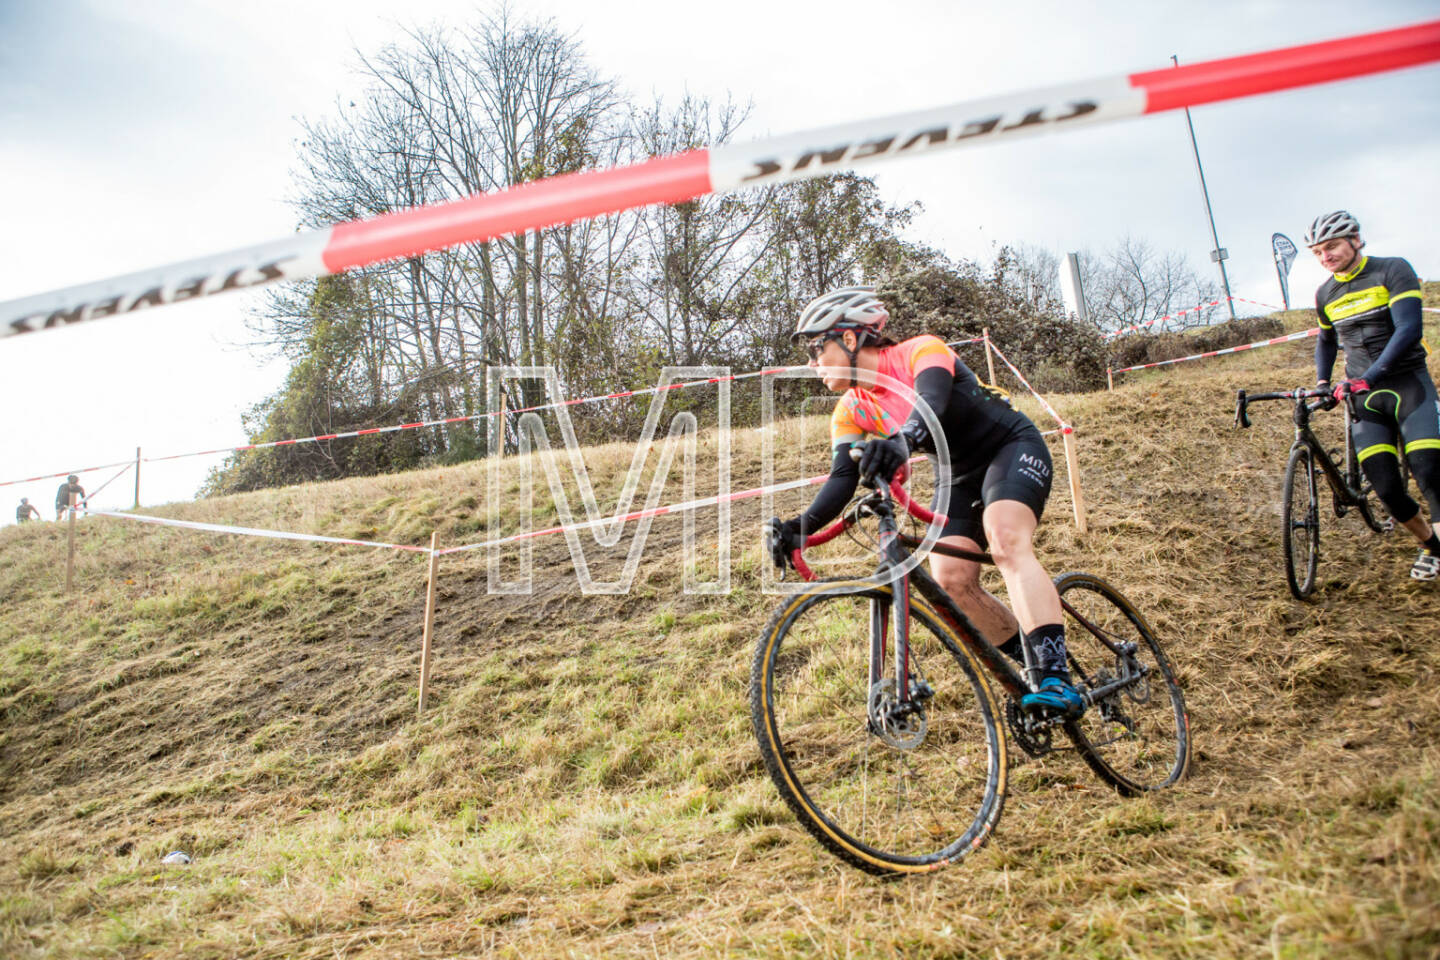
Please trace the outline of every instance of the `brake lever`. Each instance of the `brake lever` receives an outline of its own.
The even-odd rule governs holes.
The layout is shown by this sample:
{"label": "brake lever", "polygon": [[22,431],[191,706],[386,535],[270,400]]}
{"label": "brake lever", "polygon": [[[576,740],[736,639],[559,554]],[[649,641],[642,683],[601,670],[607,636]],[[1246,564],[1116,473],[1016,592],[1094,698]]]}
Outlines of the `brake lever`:
{"label": "brake lever", "polygon": [[[864,443],[850,447],[849,454],[852,461],[858,464],[861,460],[863,456]],[[872,474],[868,479],[863,475],[859,478],[860,482],[873,490],[879,490],[879,479]]]}

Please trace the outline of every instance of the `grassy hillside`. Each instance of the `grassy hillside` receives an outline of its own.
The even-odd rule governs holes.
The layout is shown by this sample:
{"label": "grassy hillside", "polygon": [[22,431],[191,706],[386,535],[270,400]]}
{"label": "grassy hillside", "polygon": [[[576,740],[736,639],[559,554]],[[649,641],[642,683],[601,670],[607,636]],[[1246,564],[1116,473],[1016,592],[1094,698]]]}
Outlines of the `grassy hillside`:
{"label": "grassy hillside", "polygon": [[[753,642],[776,599],[760,591],[759,501],[735,504],[733,589],[723,596],[685,595],[680,517],[657,518],[630,593],[582,596],[562,537],[536,539],[533,595],[488,596],[483,554],[442,558],[431,709],[415,718],[425,561],[414,555],[221,536],[96,518],[82,522],[74,594],[63,594],[64,538],[55,524],[0,529],[0,955],[11,957],[767,956],[1416,957],[1440,954],[1440,591],[1407,579],[1411,543],[1364,532],[1358,519],[1325,520],[1318,602],[1291,602],[1281,572],[1277,499],[1291,425],[1283,406],[1257,407],[1250,432],[1231,429],[1233,393],[1310,383],[1310,340],[1126,377],[1113,392],[1054,398],[1076,426],[1091,532],[1076,534],[1062,474],[1039,540],[1049,570],[1089,569],[1115,581],[1145,611],[1175,659],[1191,708],[1196,754],[1191,779],[1163,797],[1123,801],[1067,753],[1019,765],[996,838],[962,866],[927,879],[882,883],[837,864],[796,825],[761,770],[744,699]],[[487,503],[485,464],[238,496],[156,511],[180,518],[416,544],[470,542],[519,528],[515,475],[504,475],[505,504]],[[824,469],[822,420],[783,424],[778,480]],[[603,503],[617,491],[631,451],[618,445],[587,456]],[[759,435],[736,433],[733,488],[758,485]],[[701,578],[714,574],[715,511],[698,515]],[[628,537],[612,552],[591,564],[597,577],[617,576]],[[534,525],[555,524],[555,507],[538,495]],[[805,491],[780,497],[779,513],[793,513],[809,499]],[[183,868],[159,864],[175,848],[195,857]],[[1339,417],[1321,425],[1339,445]]]}

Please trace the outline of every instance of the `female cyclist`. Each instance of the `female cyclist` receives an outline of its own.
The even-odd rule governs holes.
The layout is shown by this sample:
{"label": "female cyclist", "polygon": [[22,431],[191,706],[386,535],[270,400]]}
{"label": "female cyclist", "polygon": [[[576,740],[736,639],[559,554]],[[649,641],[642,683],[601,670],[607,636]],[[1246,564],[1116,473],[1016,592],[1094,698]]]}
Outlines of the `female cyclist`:
{"label": "female cyclist", "polygon": [[[999,392],[984,385],[939,338],[927,334],[898,343],[883,335],[889,313],[871,287],[847,287],[822,295],[804,308],[791,339],[805,342],[813,366],[828,389],[842,395],[830,420],[833,461],[829,477],[803,515],[785,522],[773,517],[765,527],[773,558],[781,567],[808,536],[836,519],[850,500],[862,475],[889,481],[914,450],[934,454],[936,447],[915,402],[916,395],[934,412],[947,441],[953,481],[941,542],[977,552],[988,547],[1004,579],[1014,607],[1014,614],[979,584],[979,564],[932,553],[929,559],[934,577],[991,643],[1022,662],[1021,629],[1030,639],[1042,673],[1040,688],[1021,699],[1026,708],[1043,707],[1077,718],[1085,709],[1068,672],[1061,606],[1054,584],[1035,556],[1032,541],[1052,484],[1051,457],[1039,430]],[[849,457],[852,446],[866,444],[859,465]],[[865,413],[877,406],[881,428]]]}

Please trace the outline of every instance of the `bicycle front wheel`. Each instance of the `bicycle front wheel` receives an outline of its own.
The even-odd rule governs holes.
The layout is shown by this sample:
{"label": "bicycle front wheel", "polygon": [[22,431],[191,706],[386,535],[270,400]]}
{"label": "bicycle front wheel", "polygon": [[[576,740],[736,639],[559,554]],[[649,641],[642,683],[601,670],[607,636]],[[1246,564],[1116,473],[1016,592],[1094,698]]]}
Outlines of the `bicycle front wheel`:
{"label": "bicycle front wheel", "polygon": [[1282,546],[1289,589],[1296,599],[1306,600],[1314,590],[1319,557],[1319,515],[1317,487],[1312,452],[1307,446],[1296,446],[1291,451],[1284,478],[1284,498],[1282,502]]}
{"label": "bicycle front wheel", "polygon": [[1104,580],[1086,573],[1067,573],[1055,579],[1065,615],[1067,653],[1072,676],[1077,686],[1092,694],[1106,689],[1078,720],[1067,723],[1065,730],[1094,773],[1129,797],[1169,786],[1186,776],[1191,754],[1188,716],[1181,691],[1170,664],[1148,624],[1130,602]]}
{"label": "bicycle front wheel", "polygon": [[875,722],[896,692],[887,657],[886,680],[869,683],[869,644],[873,605],[890,610],[891,588],[853,581],[822,582],[788,599],[777,609],[759,640],[753,662],[750,695],[752,721],[767,772],[806,830],[831,852],[853,866],[880,876],[924,872],[954,863],[985,842],[1000,817],[1006,781],[1006,744],[996,701],[983,673],[952,629],[918,598],[911,604],[909,682],[915,707],[898,726]]}

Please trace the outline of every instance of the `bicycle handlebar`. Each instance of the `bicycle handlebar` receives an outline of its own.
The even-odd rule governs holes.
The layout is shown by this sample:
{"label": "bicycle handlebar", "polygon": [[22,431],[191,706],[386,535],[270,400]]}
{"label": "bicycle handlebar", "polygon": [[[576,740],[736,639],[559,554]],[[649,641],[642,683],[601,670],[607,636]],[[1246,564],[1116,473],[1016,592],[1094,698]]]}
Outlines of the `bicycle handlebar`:
{"label": "bicycle handlebar", "polygon": [[1252,425],[1248,416],[1247,407],[1250,402],[1286,399],[1284,400],[1301,401],[1311,399],[1321,399],[1326,402],[1307,405],[1312,412],[1326,406],[1333,396],[1329,391],[1301,388],[1289,391],[1273,392],[1257,394],[1249,394],[1243,389],[1237,390],[1235,421],[1235,425],[1241,428],[1248,428]]}
{"label": "bicycle handlebar", "polygon": [[[821,545],[834,539],[854,524],[858,518],[853,508],[828,527],[805,538],[804,546],[791,551],[792,566],[806,581],[814,581],[815,575],[802,558],[803,549]],[[948,522],[948,516],[934,512],[914,501],[902,485],[910,473],[910,464],[901,465],[890,482],[888,491],[891,498],[915,518],[928,525],[938,521],[943,524]],[[863,454],[863,444],[850,448],[851,459],[858,462]],[[871,485],[878,493],[882,488],[877,481]]]}

